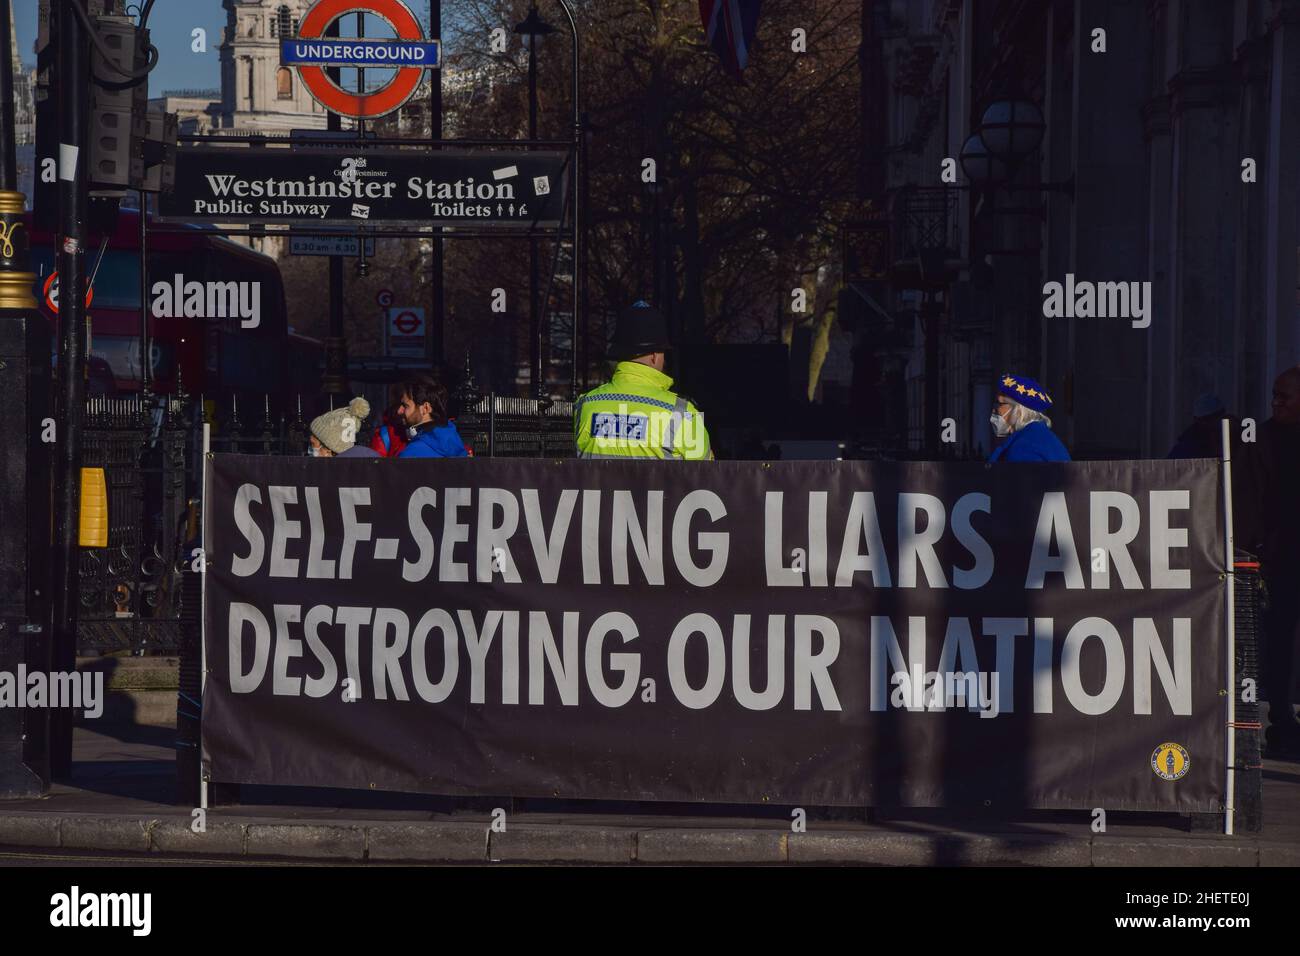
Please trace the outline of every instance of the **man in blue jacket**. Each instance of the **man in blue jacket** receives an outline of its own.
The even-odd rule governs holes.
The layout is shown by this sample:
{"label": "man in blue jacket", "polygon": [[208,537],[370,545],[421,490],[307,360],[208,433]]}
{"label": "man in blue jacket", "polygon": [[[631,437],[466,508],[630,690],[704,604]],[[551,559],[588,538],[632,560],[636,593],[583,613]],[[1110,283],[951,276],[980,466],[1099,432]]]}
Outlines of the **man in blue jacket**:
{"label": "man in blue jacket", "polygon": [[397,412],[407,427],[408,445],[399,453],[398,458],[467,457],[467,452],[454,424],[447,419],[447,389],[430,376],[421,376],[402,384],[402,399]]}
{"label": "man in blue jacket", "polygon": [[1004,439],[993,449],[988,461],[1071,461],[1070,456],[1065,447],[1052,431],[1050,420],[1045,413],[1052,408],[1052,400],[1035,380],[1026,376],[1004,374],[1001,379],[997,399],[990,420],[997,438]]}

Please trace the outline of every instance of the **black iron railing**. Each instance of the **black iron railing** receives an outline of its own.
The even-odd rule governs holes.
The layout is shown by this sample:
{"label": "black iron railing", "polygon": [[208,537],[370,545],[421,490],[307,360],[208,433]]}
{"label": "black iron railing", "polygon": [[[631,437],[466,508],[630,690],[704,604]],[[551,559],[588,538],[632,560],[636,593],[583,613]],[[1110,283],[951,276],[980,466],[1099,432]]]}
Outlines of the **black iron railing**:
{"label": "black iron railing", "polygon": [[490,394],[469,403],[456,422],[459,432],[476,457],[553,458],[572,458],[575,453],[573,433],[573,402],[540,400]]}
{"label": "black iron railing", "polygon": [[141,397],[113,398],[96,396],[87,399],[83,435],[83,467],[104,468],[109,523],[106,547],[82,547],[79,556],[78,651],[175,651],[179,645],[180,544],[190,504],[186,494],[186,421],[182,404],[171,400],[147,404]]}
{"label": "black iron railing", "polygon": [[[1253,555],[1238,550],[1235,555],[1233,580],[1235,687],[1232,692],[1236,694],[1234,726],[1228,731],[1235,734],[1235,777],[1234,814],[1236,832],[1259,832],[1262,826],[1262,761],[1261,757],[1262,719],[1259,697],[1259,649],[1263,631],[1263,617],[1266,601],[1258,563]],[[1255,689],[1253,693],[1244,693],[1247,688]]]}
{"label": "black iron railing", "polygon": [[[106,547],[81,547],[79,557],[78,649],[80,653],[176,653],[187,639],[179,623],[182,616],[182,574],[194,564],[191,544],[198,539],[202,466],[202,417],[199,403],[182,396],[89,397],[85,403],[83,467],[104,468],[109,524]],[[267,402],[253,421],[241,421],[235,402],[209,434],[212,451],[278,455],[304,454],[307,447],[307,426],[301,421],[271,420]]]}

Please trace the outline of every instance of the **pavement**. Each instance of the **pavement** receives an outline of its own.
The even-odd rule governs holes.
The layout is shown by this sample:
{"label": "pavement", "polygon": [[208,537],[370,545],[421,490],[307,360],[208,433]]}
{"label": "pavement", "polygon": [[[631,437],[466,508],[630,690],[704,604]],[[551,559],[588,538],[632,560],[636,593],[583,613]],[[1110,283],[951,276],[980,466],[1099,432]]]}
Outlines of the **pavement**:
{"label": "pavement", "polygon": [[1264,824],[1261,832],[1224,837],[1221,832],[1189,829],[1186,817],[1111,813],[1104,833],[1093,833],[1088,813],[1039,811],[1009,819],[923,810],[867,813],[809,808],[805,832],[793,832],[789,808],[671,807],[523,800],[462,799],[259,787],[242,787],[239,805],[210,807],[198,833],[194,808],[175,804],[174,731],[158,726],[76,728],[72,779],[37,799],[0,801],[0,867],[30,857],[110,855],[118,862],[182,861],[242,863],[273,860],[323,864],[455,863],[460,864],[719,864],[1131,866],[1300,866],[1300,760],[1265,760],[1263,775]]}

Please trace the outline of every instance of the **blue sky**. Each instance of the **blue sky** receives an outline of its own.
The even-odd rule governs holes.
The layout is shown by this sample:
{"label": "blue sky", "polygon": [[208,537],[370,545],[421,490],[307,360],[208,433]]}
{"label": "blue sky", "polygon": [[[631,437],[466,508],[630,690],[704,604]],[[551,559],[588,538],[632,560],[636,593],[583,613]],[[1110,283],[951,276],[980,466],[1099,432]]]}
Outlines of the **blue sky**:
{"label": "blue sky", "polygon": [[[150,77],[150,96],[160,95],[164,90],[186,88],[219,88],[220,78],[217,45],[227,18],[220,0],[156,0],[148,23],[152,43],[159,49],[159,63]],[[13,0],[19,54],[24,63],[34,65],[38,6],[37,0]],[[207,53],[191,52],[191,30],[202,26],[207,32]],[[428,0],[406,0],[407,4],[427,29]],[[348,16],[343,28],[344,35],[353,33]],[[448,12],[444,3],[444,21],[449,20]]]}

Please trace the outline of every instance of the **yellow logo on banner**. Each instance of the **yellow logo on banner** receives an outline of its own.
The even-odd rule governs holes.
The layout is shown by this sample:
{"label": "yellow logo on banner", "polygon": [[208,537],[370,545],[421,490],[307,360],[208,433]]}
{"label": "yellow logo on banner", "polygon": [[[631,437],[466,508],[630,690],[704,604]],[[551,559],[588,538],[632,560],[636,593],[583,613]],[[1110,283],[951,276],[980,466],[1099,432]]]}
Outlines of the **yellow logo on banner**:
{"label": "yellow logo on banner", "polygon": [[1161,778],[1168,781],[1178,780],[1186,774],[1190,765],[1190,758],[1187,752],[1182,746],[1175,743],[1162,743],[1154,752],[1151,759],[1151,765],[1154,773]]}

